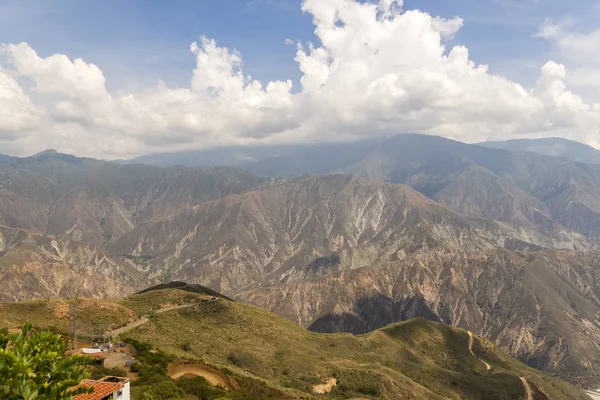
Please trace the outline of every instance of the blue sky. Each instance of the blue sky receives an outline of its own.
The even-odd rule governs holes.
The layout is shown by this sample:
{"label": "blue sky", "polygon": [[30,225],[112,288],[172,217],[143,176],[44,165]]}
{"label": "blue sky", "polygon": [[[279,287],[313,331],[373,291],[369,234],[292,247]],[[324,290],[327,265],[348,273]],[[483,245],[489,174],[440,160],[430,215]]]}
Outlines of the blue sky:
{"label": "blue sky", "polygon": [[[107,77],[109,88],[113,89],[147,84],[161,79],[176,85],[187,85],[195,59],[189,54],[188,45],[202,35],[216,39],[219,45],[238,49],[244,57],[244,70],[260,81],[291,78],[297,87],[300,73],[294,59],[295,47],[284,44],[284,38],[304,41],[319,41],[314,36],[311,15],[302,14],[300,0],[76,0],[0,0],[0,42],[27,42],[43,56],[62,52],[72,57],[80,57],[101,67]],[[451,44],[463,44],[468,47],[475,62],[489,64],[493,73],[499,73],[529,86],[533,84],[550,48],[548,43],[533,36],[545,20],[558,21],[568,18],[576,20],[582,30],[593,25],[600,16],[599,2],[590,0],[564,1],[551,0],[406,0],[405,9],[420,9],[444,17],[461,16],[466,23]]]}
{"label": "blue sky", "polygon": [[0,0],[0,145],[5,153],[24,155],[48,148],[94,157],[121,158],[147,153],[236,145],[257,145],[327,141],[346,141],[404,133],[436,134],[468,142],[514,138],[560,136],[600,147],[600,56],[596,48],[600,40],[600,0],[403,0],[369,0],[235,0]]}

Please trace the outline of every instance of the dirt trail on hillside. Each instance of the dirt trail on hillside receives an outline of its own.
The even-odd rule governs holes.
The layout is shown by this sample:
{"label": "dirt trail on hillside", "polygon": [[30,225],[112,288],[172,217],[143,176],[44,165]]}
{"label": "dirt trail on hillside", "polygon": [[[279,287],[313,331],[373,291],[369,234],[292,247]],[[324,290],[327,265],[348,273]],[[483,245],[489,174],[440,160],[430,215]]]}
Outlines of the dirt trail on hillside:
{"label": "dirt trail on hillside", "polygon": [[586,390],[585,392],[591,399],[596,400],[600,400],[600,389],[595,389],[597,390]]}
{"label": "dirt trail on hillside", "polygon": [[228,391],[229,385],[225,377],[221,374],[209,370],[205,368],[200,365],[182,365],[177,367],[171,368],[169,371],[169,377],[173,379],[179,379],[185,375],[190,374],[203,377],[213,386],[219,386]]}
{"label": "dirt trail on hillside", "polygon": [[330,378],[326,380],[324,384],[319,384],[315,385],[314,384],[312,389],[314,393],[321,394],[330,393],[333,388],[333,387],[337,386],[337,380],[334,378]]}
{"label": "dirt trail on hillside", "polygon": [[527,396],[527,400],[533,400],[532,390],[529,384],[526,379],[527,378],[521,377],[520,378],[521,380],[525,389]]}
{"label": "dirt trail on hillside", "polygon": [[468,349],[471,354],[486,366],[486,370],[491,370],[492,368],[488,363],[477,357],[474,353],[472,349],[473,343],[473,336],[472,332],[468,331],[467,332],[469,336]]}
{"label": "dirt trail on hillside", "polygon": [[[123,327],[116,330],[110,333],[111,336],[116,336],[136,328],[149,321],[149,316],[144,316],[136,321]],[[159,314],[171,311],[192,307],[198,305],[205,304],[203,303],[198,303],[196,304],[187,304],[178,306],[174,306],[161,309],[153,311],[155,314]],[[211,300],[204,302],[207,303],[218,300]]]}

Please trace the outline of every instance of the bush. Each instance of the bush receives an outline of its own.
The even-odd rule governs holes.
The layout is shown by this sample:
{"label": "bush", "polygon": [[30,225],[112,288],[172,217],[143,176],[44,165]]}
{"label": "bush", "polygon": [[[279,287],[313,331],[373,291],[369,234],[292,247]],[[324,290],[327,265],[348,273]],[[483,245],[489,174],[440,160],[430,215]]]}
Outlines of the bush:
{"label": "bush", "polygon": [[170,380],[167,376],[168,363],[173,359],[162,352],[153,350],[149,344],[143,343],[133,339],[128,339],[127,342],[133,346],[136,351],[136,360],[131,367],[130,371],[138,373],[138,380],[134,382],[136,386],[151,385],[160,382]]}
{"label": "bush", "polygon": [[156,386],[151,388],[147,390],[141,394],[140,399],[145,400],[170,400],[185,399],[186,397],[185,392],[180,388],[176,386],[173,382],[169,381],[165,381]]}
{"label": "bush", "polygon": [[257,363],[255,357],[250,354],[243,351],[233,351],[227,357],[230,362],[235,365],[247,369],[252,369]]}
{"label": "bush", "polygon": [[196,377],[191,379],[182,378],[176,381],[177,386],[183,390],[189,395],[195,396],[201,400],[212,400],[221,398],[228,393],[220,389],[212,387],[204,378],[200,377]]}
{"label": "bush", "polygon": [[275,400],[290,399],[284,393],[276,389],[270,387],[261,381],[250,378],[237,375],[235,378],[241,386],[241,390],[239,391],[229,393],[228,396],[236,400]]}
{"label": "bush", "polygon": [[381,376],[367,371],[355,371],[348,370],[344,371],[338,371],[334,374],[337,375],[338,385],[332,389],[331,395],[343,398],[367,396],[378,397],[381,392]]}
{"label": "bush", "polygon": [[125,371],[117,367],[111,368],[106,368],[103,366],[94,366],[89,369],[89,371],[91,374],[91,379],[100,379],[106,376],[124,377],[127,375]]}

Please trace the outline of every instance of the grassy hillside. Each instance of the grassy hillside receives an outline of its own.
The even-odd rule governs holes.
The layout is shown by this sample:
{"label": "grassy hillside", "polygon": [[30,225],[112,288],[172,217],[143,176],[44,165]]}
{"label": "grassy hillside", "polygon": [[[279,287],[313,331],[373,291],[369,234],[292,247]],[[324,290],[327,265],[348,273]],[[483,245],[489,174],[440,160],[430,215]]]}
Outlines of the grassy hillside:
{"label": "grassy hillside", "polygon": [[323,383],[327,378],[335,377],[339,384],[326,398],[339,399],[355,398],[410,399],[513,399],[527,398],[520,376],[525,377],[532,389],[535,399],[586,399],[581,392],[562,381],[550,378],[509,357],[492,344],[476,336],[472,347],[476,356],[492,365],[492,371],[486,371],[486,366],[468,351],[468,332],[419,319],[392,325],[365,335],[355,336],[348,334],[319,334],[310,332],[268,311],[246,304],[220,300],[191,308],[158,315],[146,324],[128,334],[134,339],[152,344],[166,353],[179,358],[199,359],[231,370],[236,374],[261,380],[291,396],[305,396],[311,393],[312,384]]}
{"label": "grassy hillside", "polygon": [[78,330],[83,334],[89,333],[92,328],[99,329],[98,325],[107,326],[114,328],[122,326],[134,321],[138,318],[133,311],[114,302],[85,298],[77,299],[59,299],[37,300],[12,303],[0,303],[0,328],[13,329],[18,329],[27,321],[32,322],[36,327],[53,330],[58,333],[67,334],[69,325],[69,304],[73,305],[77,313]]}
{"label": "grassy hillside", "polygon": [[[574,387],[560,380],[549,378],[509,357],[488,341],[474,335],[473,354],[469,351],[469,336],[466,331],[419,319],[398,323],[364,335],[314,333],[261,308],[220,298],[191,307],[153,315],[148,322],[124,334],[131,340],[149,344],[170,359],[184,359],[204,361],[229,371],[243,385],[260,385],[274,389],[282,398],[365,399],[491,399],[504,400],[527,399],[522,377],[527,381],[536,400],[549,399],[555,400],[586,399],[585,395]],[[90,324],[90,318],[109,318],[114,325],[122,324],[135,315],[149,315],[154,310],[175,305],[197,303],[207,295],[176,289],[161,289],[132,296],[118,303],[102,303],[107,307],[96,313],[101,304],[91,303],[80,313],[81,325]],[[35,325],[65,327],[63,318],[56,319],[57,310],[67,307],[66,302],[53,301],[0,304],[0,327],[17,327],[26,315]],[[329,394],[317,395],[312,393],[313,385],[323,383],[330,378],[335,378],[338,384]],[[81,311],[87,301],[79,300]],[[235,394],[229,394],[232,399],[242,398]],[[492,369],[487,371],[485,363],[491,364]]]}
{"label": "grassy hillside", "polygon": [[178,289],[161,289],[162,285],[158,285],[156,290],[148,291],[144,291],[119,301],[120,305],[132,311],[138,316],[151,315],[153,311],[165,308],[188,304],[194,304],[212,298],[212,295],[204,293],[199,293]]}

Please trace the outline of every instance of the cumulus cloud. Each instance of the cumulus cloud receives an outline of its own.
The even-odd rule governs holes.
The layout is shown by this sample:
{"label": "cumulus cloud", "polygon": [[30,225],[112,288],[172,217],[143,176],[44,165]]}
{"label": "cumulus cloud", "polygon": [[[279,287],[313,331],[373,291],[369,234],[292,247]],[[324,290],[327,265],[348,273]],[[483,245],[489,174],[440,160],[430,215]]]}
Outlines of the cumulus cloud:
{"label": "cumulus cloud", "polygon": [[[190,51],[197,60],[189,87],[173,88],[161,82],[143,91],[113,94],[106,89],[106,80],[99,66],[58,54],[42,58],[26,43],[4,45],[3,49],[11,69],[0,71],[0,132],[12,132],[17,137],[37,137],[31,143],[86,155],[106,157],[125,157],[147,152],[176,150],[220,145],[343,140],[407,132],[438,134],[466,141],[528,136],[560,135],[595,145],[600,129],[600,106],[568,90],[574,76],[564,65],[551,61],[542,66],[537,84],[528,89],[501,76],[489,74],[487,66],[474,64],[465,46],[447,47],[447,42],[464,26],[461,18],[444,19],[416,10],[404,10],[402,0],[382,0],[367,2],[352,0],[303,0],[302,10],[312,16],[318,43],[298,44],[295,59],[302,74],[300,91],[292,92],[292,81],[273,81],[264,85],[244,72],[242,55],[234,49],[220,47],[215,40],[206,38],[191,44]],[[539,35],[561,46],[564,27],[547,25]],[[45,106],[34,105],[27,94],[29,90],[52,98]],[[579,44],[582,63],[593,38],[586,37]]]}
{"label": "cumulus cloud", "polygon": [[537,37],[548,40],[553,46],[553,52],[552,56],[561,62],[566,63],[571,67],[567,72],[564,78],[567,82],[583,94],[589,101],[600,101],[600,75],[598,72],[600,69],[600,54],[597,50],[598,43],[600,43],[600,29],[592,30],[588,32],[582,32],[577,29],[573,21],[566,20],[559,23],[546,22],[540,29],[536,35]]}
{"label": "cumulus cloud", "polygon": [[39,121],[41,112],[29,99],[15,79],[10,76],[7,72],[0,67],[0,141],[4,136],[13,138],[18,138],[18,133],[35,128]]}

